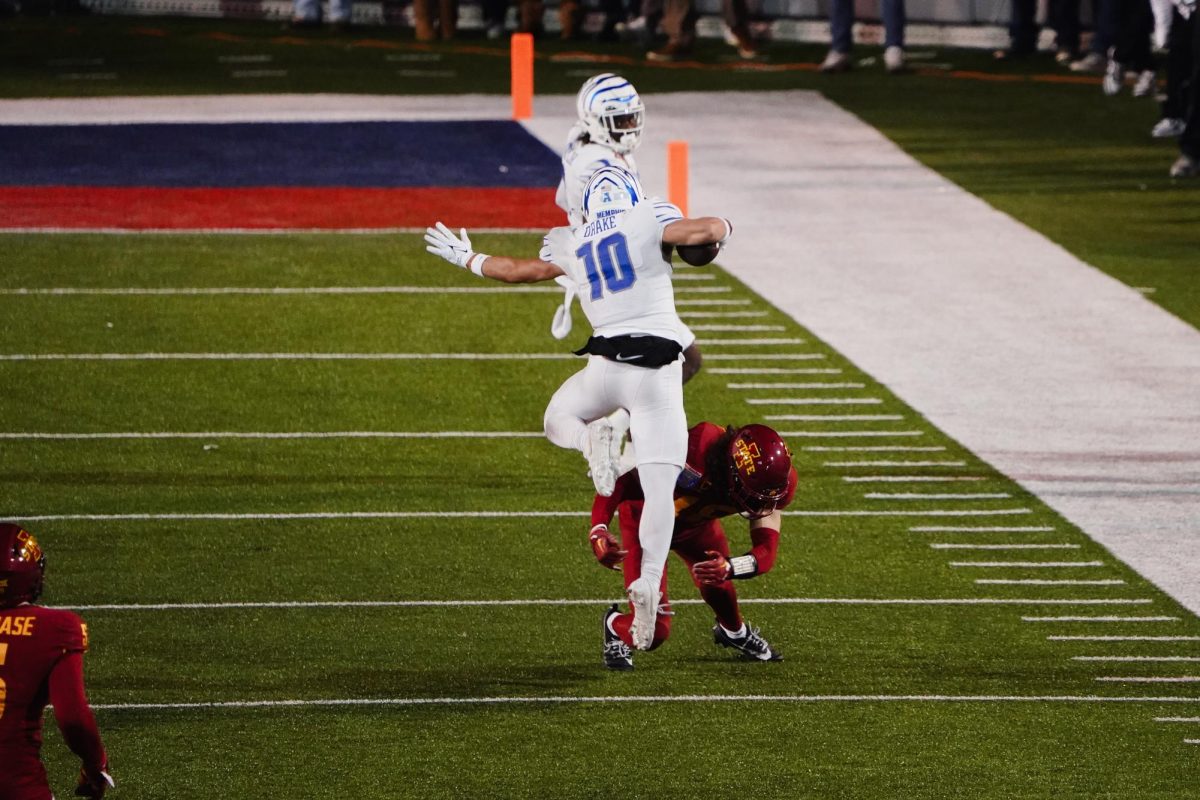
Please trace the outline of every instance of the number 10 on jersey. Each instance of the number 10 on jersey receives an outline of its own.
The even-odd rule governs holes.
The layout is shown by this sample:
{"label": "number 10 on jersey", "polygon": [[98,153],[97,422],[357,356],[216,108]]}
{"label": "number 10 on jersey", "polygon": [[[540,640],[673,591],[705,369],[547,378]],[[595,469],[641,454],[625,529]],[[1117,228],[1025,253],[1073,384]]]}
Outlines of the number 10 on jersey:
{"label": "number 10 on jersey", "polygon": [[635,282],[636,277],[625,235],[620,232],[615,232],[598,240],[584,244],[575,253],[584,263],[591,290],[591,301],[601,300],[604,291],[615,293],[629,288]]}

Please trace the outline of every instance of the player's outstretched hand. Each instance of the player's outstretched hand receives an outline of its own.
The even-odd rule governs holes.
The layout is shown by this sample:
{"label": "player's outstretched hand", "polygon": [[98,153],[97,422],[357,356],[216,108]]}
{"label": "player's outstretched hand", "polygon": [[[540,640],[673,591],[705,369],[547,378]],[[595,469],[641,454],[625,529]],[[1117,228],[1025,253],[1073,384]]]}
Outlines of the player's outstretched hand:
{"label": "player's outstretched hand", "polygon": [[628,551],[621,549],[615,537],[610,533],[605,525],[598,525],[593,527],[589,535],[589,541],[597,561],[602,565],[610,569],[618,570]]}
{"label": "player's outstretched hand", "polygon": [[107,763],[103,768],[89,775],[87,770],[81,769],[78,778],[76,787],[74,791],[75,796],[97,800],[101,800],[108,788],[114,788],[115,784],[108,770]]}
{"label": "player's outstretched hand", "polygon": [[449,228],[439,221],[436,226],[427,228],[424,238],[427,243],[427,251],[444,259],[461,268],[467,268],[470,259],[474,254],[471,243],[465,228],[460,229],[460,233],[457,237]]}
{"label": "player's outstretched hand", "polygon": [[728,560],[718,552],[709,550],[705,554],[709,556],[709,560],[698,562],[692,566],[693,575],[698,583],[705,586],[713,586],[722,583],[729,578],[732,573],[732,566]]}

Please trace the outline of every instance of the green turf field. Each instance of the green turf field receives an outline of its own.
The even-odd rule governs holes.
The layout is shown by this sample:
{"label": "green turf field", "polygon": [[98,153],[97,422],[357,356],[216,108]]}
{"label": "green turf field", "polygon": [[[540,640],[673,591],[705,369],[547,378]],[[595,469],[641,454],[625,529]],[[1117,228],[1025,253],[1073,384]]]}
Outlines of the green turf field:
{"label": "green turf field", "polygon": [[[775,571],[740,586],[745,614],[786,657],[780,664],[740,662],[711,643],[711,617],[677,564],[670,569],[677,614],[671,639],[628,674],[610,674],[600,665],[600,611],[622,593],[618,576],[596,565],[585,541],[590,488],[581,459],[539,438],[227,438],[217,432],[496,431],[536,433],[548,394],[579,365],[571,360],[2,360],[0,414],[9,433],[191,432],[196,439],[5,439],[0,476],[7,514],[28,517],[50,552],[48,603],[80,608],[92,630],[88,680],[123,798],[648,797],[736,796],[837,798],[1190,797],[1194,789],[1196,723],[1155,722],[1155,717],[1195,717],[1200,698],[1191,682],[1102,681],[1097,678],[1185,678],[1197,672],[1188,661],[1097,661],[1084,658],[1195,657],[1200,623],[1094,543],[936,430],[857,369],[716,267],[677,285],[685,314],[754,311],[796,345],[706,345],[707,367],[688,387],[689,419],[740,422],[771,413],[818,417],[772,423],[789,435],[801,481]],[[0,294],[5,353],[564,353],[547,332],[556,294],[230,295]],[[0,289],[367,286],[480,287],[482,283],[427,256],[417,235],[173,236],[6,236],[14,268],[0,276]],[[57,793],[69,794],[72,761],[52,730],[45,751]],[[752,407],[746,400],[800,395],[862,404]],[[533,236],[479,236],[478,246],[503,252],[537,246]],[[753,381],[852,385],[836,388],[738,390],[728,385]],[[845,481],[879,475],[979,479],[950,483]],[[985,494],[971,499],[872,498],[870,494]],[[1152,641],[1057,639],[1094,635],[1169,637]],[[743,522],[728,525],[735,551],[749,546]],[[1087,584],[985,584],[978,581],[1087,580]],[[1078,563],[1067,567],[994,567],[995,562]],[[817,370],[784,374],[725,374],[728,369]],[[689,316],[694,325],[746,320]]]}
{"label": "green turf field", "polygon": [[[622,594],[619,576],[596,565],[586,541],[590,484],[578,455],[556,449],[538,435],[547,397],[578,365],[547,332],[558,295],[548,292],[219,295],[12,294],[10,289],[393,286],[477,288],[484,284],[427,256],[417,235],[114,236],[0,236],[0,354],[25,356],[82,353],[514,354],[514,359],[0,359],[0,512],[28,520],[49,551],[47,603],[80,608],[92,631],[87,681],[119,784],[113,798],[1000,798],[1194,798],[1200,722],[1200,621],[718,267],[677,285],[684,314],[755,311],[754,319],[686,316],[688,323],[783,326],[770,334],[701,333],[703,340],[756,335],[805,341],[759,347],[705,344],[706,368],[687,388],[688,419],[735,423],[785,414],[816,419],[770,420],[790,440],[801,481],[774,572],[739,586],[746,616],[785,656],[783,663],[742,663],[711,643],[711,618],[676,562],[669,573],[677,611],[671,640],[624,675],[600,666],[600,612]],[[1196,186],[1165,179],[1173,148],[1146,135],[1156,116],[1151,103],[1101,97],[1097,84],[1048,84],[1049,58],[1009,68],[1023,79],[997,83],[930,68],[894,80],[871,68],[831,79],[812,73],[823,47],[772,46],[764,70],[736,69],[721,46],[704,42],[698,67],[649,68],[626,45],[571,46],[608,57],[644,91],[816,88],[881,130],[918,159],[1198,326]],[[0,97],[239,92],[505,92],[504,49],[468,36],[453,45],[418,46],[394,30],[296,36],[264,22],[94,18],[0,20]],[[539,42],[538,91],[572,93],[593,66],[555,42]],[[57,796],[69,796],[76,767],[51,724],[44,752]],[[230,57],[268,55],[287,77],[233,78]],[[1002,71],[981,53],[945,50],[927,60],[995,76]],[[537,236],[477,236],[480,251],[534,251]],[[316,433],[510,432],[509,438],[328,436]],[[745,390],[730,383],[863,384],[859,386]],[[414,66],[460,73],[445,84],[402,75]],[[727,526],[735,552],[749,546],[742,522]],[[748,404],[798,395],[840,403]],[[967,498],[874,497],[918,493],[984,495]],[[237,432],[293,434],[296,438],[243,438]]]}

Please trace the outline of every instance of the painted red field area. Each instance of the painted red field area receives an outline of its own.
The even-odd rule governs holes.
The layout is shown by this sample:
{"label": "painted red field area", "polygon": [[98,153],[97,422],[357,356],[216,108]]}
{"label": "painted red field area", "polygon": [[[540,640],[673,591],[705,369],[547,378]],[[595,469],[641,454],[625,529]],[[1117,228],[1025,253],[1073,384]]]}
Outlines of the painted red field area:
{"label": "painted red field area", "polygon": [[0,228],[92,229],[99,228],[136,229],[342,229],[424,227],[439,219],[452,227],[548,228],[565,223],[563,213],[554,205],[554,188],[180,188],[0,187]]}

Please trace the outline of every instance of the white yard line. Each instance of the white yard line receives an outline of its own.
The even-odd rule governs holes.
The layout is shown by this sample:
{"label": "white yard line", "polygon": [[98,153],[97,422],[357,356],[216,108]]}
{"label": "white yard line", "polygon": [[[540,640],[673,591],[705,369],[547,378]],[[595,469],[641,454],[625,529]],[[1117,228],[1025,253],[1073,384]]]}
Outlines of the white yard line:
{"label": "white yard line", "polygon": [[925,434],[921,431],[779,431],[780,436],[784,437],[805,438],[857,438],[918,437]]}
{"label": "white yard line", "polygon": [[1093,662],[1200,662],[1200,657],[1196,656],[1073,656],[1071,660]]}
{"label": "white yard line", "polygon": [[374,431],[286,432],[252,432],[210,431],[206,432],[79,432],[75,433],[41,432],[0,432],[0,440],[129,440],[146,439],[155,440],[188,439],[259,439],[263,440],[326,439],[436,439],[445,438],[460,439],[544,439],[544,433],[540,431],[442,431],[420,432]]}
{"label": "white yard line", "polygon": [[[13,234],[78,234],[128,236],[169,236],[178,237],[204,235],[267,236],[294,236],[298,234],[333,236],[343,235],[358,236],[368,235],[375,236],[406,234],[422,234],[427,228],[421,227],[339,228],[167,228],[160,229],[142,228],[98,227],[94,228],[45,226],[41,227],[4,227],[0,222],[0,233]],[[545,234],[545,228],[499,228],[482,227],[473,229],[471,233],[524,234]],[[732,303],[750,303],[746,301],[728,301]],[[510,287],[509,291],[524,287]],[[555,293],[561,290],[549,289]]]}
{"label": "white yard line", "polygon": [[793,382],[763,383],[726,383],[726,388],[732,390],[792,389],[859,389],[866,388],[866,384],[859,382]]}
{"label": "white yard line", "polygon": [[1068,543],[1056,544],[1019,543],[1015,544],[1004,543],[1000,544],[988,543],[984,544],[962,543],[930,543],[929,547],[933,549],[952,550],[1047,550],[1080,549],[1081,545]]}
{"label": "white yard line", "polygon": [[707,318],[760,318],[768,315],[768,311],[745,311],[723,312],[693,311],[681,311],[677,314],[684,319]]}
{"label": "white yard line", "polygon": [[857,461],[825,462],[824,466],[831,467],[902,467],[906,468],[913,467],[965,467],[966,461],[945,461],[897,460],[872,460],[870,461]]}
{"label": "white yard line", "polygon": [[712,353],[705,352],[703,356],[704,362],[713,361],[785,361],[822,360],[826,358],[825,354],[819,353],[743,353],[739,354],[719,353]]}
{"label": "white yard line", "polygon": [[[542,517],[587,517],[590,511],[446,511],[341,511],[275,512],[133,513],[111,514],[83,513],[22,515],[6,515],[4,520],[14,522],[69,521],[200,521],[350,519],[433,519],[441,518],[474,519]],[[791,510],[782,512],[784,516],[809,517],[968,516],[1021,515],[1032,513],[1028,508],[986,510],[881,510],[873,511],[851,510]]]}
{"label": "white yard line", "polygon": [[697,338],[696,342],[701,345],[712,346],[770,346],[805,344],[806,340],[802,338],[788,337],[777,337],[775,338],[711,339]]}
{"label": "white yard line", "polygon": [[786,326],[780,325],[760,325],[750,324],[746,325],[738,324],[701,324],[688,326],[694,331],[705,332],[782,332],[786,330]]}
{"label": "white yard line", "polygon": [[987,478],[980,476],[939,476],[917,475],[902,475],[898,476],[879,475],[875,476],[842,476],[843,481],[849,483],[936,483],[959,482],[977,482],[987,480]]}
{"label": "white yard line", "polygon": [[1135,683],[1200,683],[1200,676],[1101,676],[1093,679],[1100,682]]}
{"label": "white yard line", "polygon": [[909,532],[920,532],[924,533],[935,532],[1016,532],[1021,533],[1052,532],[1056,530],[1053,526],[916,526],[908,528]]}
{"label": "white yard line", "polygon": [[[882,403],[882,399],[869,397],[808,397],[806,398],[774,399],[748,399],[744,402],[753,405],[877,405]],[[714,356],[705,354],[704,359],[710,359]]]}
{"label": "white yard line", "polygon": [[688,271],[675,271],[672,275],[672,282],[685,281],[711,281],[717,278],[716,274],[708,273],[702,273],[690,270]]}
{"label": "white yard line", "polygon": [[[533,599],[476,599],[368,601],[337,600],[321,601],[272,601],[106,604],[81,604],[61,607],[79,611],[147,611],[261,609],[359,608],[412,608],[419,607],[452,608],[548,606],[553,607],[604,606],[619,602],[613,598],[570,599],[566,598]],[[740,598],[739,603],[766,605],[866,606],[1099,606],[1151,604],[1152,599],[1119,599],[1097,598],[1072,599],[1016,598],[819,598],[793,597],[789,598]],[[672,605],[705,605],[702,599],[672,599]]]}
{"label": "white yard line", "polygon": [[719,703],[1083,703],[1151,704],[1160,703],[1200,704],[1200,698],[1183,696],[1041,695],[609,695],[605,696],[585,695],[581,696],[498,696],[403,698],[346,698],[271,700],[237,700],[161,703],[92,703],[92,709],[108,711],[129,710],[195,710],[311,707],[513,705],[598,704]]}
{"label": "white yard line", "polygon": [[1159,636],[1137,635],[1050,635],[1045,638],[1049,641],[1079,641],[1102,642],[1127,642],[1131,641],[1146,642],[1167,642],[1200,641],[1200,636]]}
{"label": "white yard line", "polygon": [[1045,562],[1013,561],[997,562],[993,561],[985,562],[950,562],[950,566],[954,567],[975,568],[1015,568],[1019,569],[1032,568],[1088,568],[1105,566],[1105,562],[1097,560],[1091,561],[1067,561]]}
{"label": "white yard line", "polygon": [[893,493],[871,492],[863,495],[866,499],[879,500],[895,500],[916,501],[939,500],[973,500],[996,499],[1008,499],[1012,496],[1008,493],[928,493]]}
{"label": "white yard line", "polygon": [[1155,717],[1154,722],[1173,723],[1195,723],[1200,722],[1200,717]]}
{"label": "white yard line", "polygon": [[1031,585],[1054,586],[1109,586],[1124,585],[1126,581],[1119,579],[1077,580],[1064,579],[1060,580],[1046,579],[975,579],[974,583],[981,585]]}
{"label": "white yard line", "polygon": [[263,361],[340,361],[456,360],[477,361],[502,360],[566,360],[579,358],[570,352],[560,353],[315,353],[293,352],[271,353],[189,353],[150,352],[146,353],[53,353],[31,354],[0,354],[0,361]]}
{"label": "white yard line", "polygon": [[749,305],[753,302],[748,299],[703,299],[677,298],[675,302],[675,306],[691,307],[706,306],[736,306]]}
{"label": "white yard line", "polygon": [[822,374],[826,375],[839,374],[843,371],[837,368],[707,368],[706,372],[716,375],[813,375]]}
{"label": "white yard line", "polygon": [[898,421],[903,420],[903,415],[887,414],[880,415],[860,414],[812,414],[808,415],[800,414],[789,414],[785,415],[766,415],[764,419],[779,421],[824,421],[828,422],[841,421]]}
{"label": "white yard line", "polygon": [[1071,622],[1094,623],[1143,623],[1176,622],[1181,620],[1176,616],[1113,616],[1083,616],[1021,617],[1023,622]]}
{"label": "white yard line", "polygon": [[466,295],[523,293],[546,294],[561,294],[561,289],[539,286],[499,286],[449,287],[396,285],[392,286],[316,286],[294,287],[123,287],[115,288],[63,287],[0,289],[0,295],[59,296],[197,296],[250,295],[254,296],[327,295],[462,294]]}
{"label": "white yard line", "polygon": [[871,452],[875,453],[884,452],[943,452],[947,448],[943,446],[915,446],[893,445],[882,445],[878,446],[805,446],[800,449],[806,452]]}

